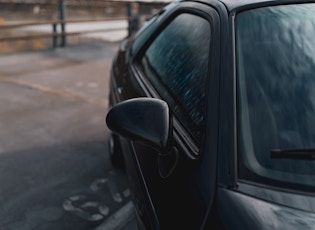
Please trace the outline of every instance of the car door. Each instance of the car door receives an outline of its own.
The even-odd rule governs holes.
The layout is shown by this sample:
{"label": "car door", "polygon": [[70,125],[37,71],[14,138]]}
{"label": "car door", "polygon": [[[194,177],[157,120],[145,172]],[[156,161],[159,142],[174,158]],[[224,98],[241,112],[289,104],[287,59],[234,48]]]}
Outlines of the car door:
{"label": "car door", "polygon": [[[145,219],[149,216],[157,219],[154,225],[164,229],[180,228],[193,229],[200,228],[213,199],[215,176],[215,159],[205,155],[216,154],[216,119],[218,100],[209,99],[209,95],[214,98],[218,88],[219,32],[219,17],[216,11],[205,4],[188,2],[182,2],[160,18],[155,32],[149,35],[141,48],[136,51],[130,67],[131,74],[126,80],[124,90],[127,97],[138,97],[142,96],[159,98],[167,102],[173,115],[173,141],[177,154],[170,160],[160,159],[158,151],[148,146],[142,144],[129,142],[130,146],[125,151],[129,155],[127,160],[136,164],[128,167],[134,175],[131,179],[134,193],[136,198],[135,206],[138,214],[143,220],[142,224],[148,228],[152,227],[152,221],[150,227]],[[162,172],[162,168],[168,167],[166,174]],[[138,182],[139,174],[144,183]],[[212,127],[211,131],[207,131],[207,127]],[[210,115],[208,110],[214,111]],[[142,193],[142,197],[136,195]],[[208,142],[209,137],[213,138]]]}

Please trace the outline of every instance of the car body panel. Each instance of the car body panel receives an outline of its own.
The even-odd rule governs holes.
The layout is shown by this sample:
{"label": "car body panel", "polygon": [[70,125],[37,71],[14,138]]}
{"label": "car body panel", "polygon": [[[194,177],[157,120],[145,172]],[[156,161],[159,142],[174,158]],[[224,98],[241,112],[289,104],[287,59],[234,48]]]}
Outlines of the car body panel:
{"label": "car body panel", "polygon": [[180,158],[173,174],[167,178],[160,178],[157,161],[160,152],[151,146],[121,138],[121,143],[127,164],[127,170],[135,203],[136,213],[140,229],[204,229],[311,229],[315,222],[315,207],[314,194],[298,194],[294,191],[243,181],[238,178],[237,135],[236,65],[235,42],[235,17],[240,11],[264,6],[293,3],[295,1],[269,1],[265,0],[243,1],[216,1],[210,0],[201,2],[187,1],[177,1],[172,3],[154,17],[149,26],[133,38],[127,39],[123,43],[113,64],[111,84],[111,101],[112,105],[131,98],[148,97],[163,99],[155,88],[138,67],[139,59],[150,43],[178,13],[186,12],[201,15],[211,23],[214,33],[211,51],[210,70],[208,84],[207,116],[206,131],[202,146],[198,146],[185,130],[182,124],[175,116],[173,120],[174,128],[174,146],[179,153]]}
{"label": "car body panel", "polygon": [[237,192],[225,189],[218,189],[218,209],[219,215],[222,219],[221,220],[226,229],[252,229],[255,225],[254,229],[277,229],[281,230],[290,229],[314,229],[315,223],[315,213],[302,211],[302,210],[292,208],[256,198]]}
{"label": "car body panel", "polygon": [[[209,171],[207,160],[216,163],[217,126],[218,122],[215,122],[219,114],[211,112],[209,116],[213,119],[209,119],[214,127],[208,135],[211,137],[204,147],[205,151],[215,153],[213,154],[208,154],[210,159],[205,156],[203,161],[205,165],[194,171],[194,161],[189,156],[180,163],[182,168],[186,168],[187,163],[191,170],[190,175],[185,172],[185,177],[189,176],[190,180],[181,182],[176,181],[177,188],[170,194],[171,189],[167,189],[164,202],[159,209],[167,209],[164,206],[169,202],[177,202],[179,206],[183,206],[181,215],[177,215],[182,220],[186,215],[188,221],[190,216],[195,216],[192,219],[198,220],[200,226],[205,216],[212,199],[214,192],[214,181],[216,168],[214,163]],[[143,80],[134,66],[124,66],[125,60],[127,54],[121,51],[117,58],[123,59],[118,62],[124,64],[121,66],[113,66],[114,75],[122,76],[118,84],[115,79],[111,80],[114,88],[122,90],[119,94],[120,98],[116,101],[125,100],[130,98],[147,96],[152,97],[158,97],[151,88],[148,89],[149,84],[143,83]],[[152,149],[137,143],[129,143],[134,149],[134,154],[137,159],[138,169],[143,175],[143,179],[151,192],[150,197],[158,197],[163,196],[159,193],[163,188],[167,187],[157,173],[156,159],[156,153],[152,153]],[[217,25],[219,21],[217,13],[209,7],[204,10],[199,3],[184,3],[181,5],[176,5],[171,12],[166,12],[170,15],[173,15],[173,12],[191,12],[199,14],[207,15],[207,9],[213,16],[206,16],[211,20],[217,20],[212,24]],[[214,59],[212,67],[211,77],[213,100],[209,101],[211,107],[211,111],[217,111],[218,102],[217,98],[218,80],[219,65],[217,62],[221,59]],[[216,26],[214,30],[217,34],[214,39],[215,43],[212,52],[219,57],[219,26]],[[178,127],[174,134],[175,138],[185,136],[179,122],[175,120],[174,122]],[[186,145],[187,141],[180,140],[177,146],[180,152],[188,152]],[[168,218],[175,219],[170,214],[173,212],[170,210],[159,219],[163,219],[163,223],[169,223]],[[212,178],[206,188],[196,178]],[[164,20],[160,26],[164,26],[165,23],[171,19],[169,15],[164,15]],[[174,180],[180,178],[184,170],[178,169],[178,175],[174,176]],[[143,184],[132,189],[140,194]],[[182,226],[193,226],[192,220]],[[180,204],[182,200],[191,201]],[[127,71],[126,68],[130,68],[134,71]],[[171,179],[166,184],[172,184]],[[124,155],[131,151],[124,151]],[[152,179],[156,183],[149,183]],[[200,12],[194,9],[199,7]],[[179,191],[188,191],[187,194]],[[138,53],[142,51],[139,47]],[[196,197],[198,200],[192,202]],[[124,70],[124,74],[119,73]],[[134,61],[128,60],[132,63]],[[140,207],[141,205],[135,204]]]}

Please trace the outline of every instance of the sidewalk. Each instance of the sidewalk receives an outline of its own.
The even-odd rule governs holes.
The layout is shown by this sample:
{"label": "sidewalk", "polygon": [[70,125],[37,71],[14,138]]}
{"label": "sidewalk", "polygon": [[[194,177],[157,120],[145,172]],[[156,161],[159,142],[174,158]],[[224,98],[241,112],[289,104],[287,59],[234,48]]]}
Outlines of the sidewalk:
{"label": "sidewalk", "polygon": [[[62,202],[73,194],[80,194],[90,188],[85,186],[99,177],[110,178],[106,173],[114,171],[109,163],[108,154],[103,148],[105,144],[105,115],[107,111],[109,90],[108,85],[112,60],[118,48],[118,42],[98,42],[94,43],[67,47],[61,49],[0,55],[0,85],[2,89],[0,96],[0,103],[5,105],[0,114],[3,122],[0,126],[5,132],[0,133],[0,152],[1,162],[5,162],[5,157],[10,157],[10,162],[15,162],[12,167],[20,166],[27,167],[27,171],[23,169],[19,178],[3,178],[8,175],[0,176],[4,188],[8,187],[5,183],[12,183],[8,185],[21,193],[5,195],[17,200],[3,200],[0,204],[5,209],[9,210],[12,215],[3,214],[0,226],[18,230],[22,225],[24,229],[39,229],[43,226],[47,229],[67,229],[68,224],[78,230],[88,230],[92,229],[107,230],[137,230],[130,193],[125,193],[127,184],[125,180],[114,181],[117,191],[122,196],[121,201],[112,201],[111,197],[104,199],[109,209],[108,215],[103,211],[103,221],[96,226],[94,222],[80,218],[76,215],[78,211],[70,213],[62,207]],[[51,169],[53,175],[47,175],[47,166],[42,166],[28,175],[22,172],[27,172],[42,164],[46,155],[52,157],[47,163],[48,167],[57,167]],[[31,205],[20,206],[24,203],[37,204],[32,199],[41,200],[40,206],[34,211]],[[28,155],[36,156],[36,163],[30,167],[24,161],[34,162]],[[43,219],[44,212],[39,212],[39,208],[49,211],[50,216]],[[32,187],[32,194],[25,188],[23,184]],[[58,178],[51,182],[47,183],[56,174]],[[15,181],[23,181],[19,185],[11,184]],[[22,155],[22,159],[20,164],[12,159],[20,159]],[[89,208],[94,207],[95,203],[89,202]],[[45,191],[35,189],[37,184]],[[2,189],[0,188],[0,195],[4,195]],[[33,218],[26,220],[24,216]],[[64,173],[60,170],[70,170]],[[19,202],[24,197],[28,199]],[[13,115],[8,113],[13,110]],[[42,216],[37,217],[34,213]],[[51,222],[52,217],[56,218]],[[79,142],[79,146],[74,145]],[[91,149],[86,148],[91,145]],[[64,161],[69,158],[69,162]],[[75,183],[73,188],[71,183]]]}

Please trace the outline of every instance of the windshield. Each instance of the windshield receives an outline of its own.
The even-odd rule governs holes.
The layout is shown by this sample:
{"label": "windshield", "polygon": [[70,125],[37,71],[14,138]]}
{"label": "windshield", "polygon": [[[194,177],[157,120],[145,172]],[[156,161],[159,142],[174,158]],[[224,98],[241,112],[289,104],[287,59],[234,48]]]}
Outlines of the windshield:
{"label": "windshield", "polygon": [[[315,10],[315,4],[297,4],[259,8],[237,14],[236,21],[237,86],[238,97],[237,101],[238,119],[238,143],[242,167],[240,171],[241,176],[246,177],[250,174],[274,180],[311,186],[315,186],[315,160],[311,157],[299,157],[298,154],[304,154],[304,148],[307,154],[313,151],[312,156],[314,156],[315,148]],[[285,154],[280,157],[273,158],[271,153],[280,153],[284,150],[294,151],[296,158],[292,159],[289,154]]]}

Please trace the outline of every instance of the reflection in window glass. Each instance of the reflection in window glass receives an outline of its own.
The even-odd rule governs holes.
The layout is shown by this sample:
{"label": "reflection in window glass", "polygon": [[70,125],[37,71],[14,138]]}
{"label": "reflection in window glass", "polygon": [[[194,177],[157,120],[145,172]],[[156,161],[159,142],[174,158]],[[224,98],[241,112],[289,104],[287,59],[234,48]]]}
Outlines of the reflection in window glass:
{"label": "reflection in window glass", "polygon": [[314,185],[315,165],[314,161],[285,159],[271,159],[270,151],[274,149],[315,149],[315,35],[315,4],[300,4],[262,8],[245,12],[237,16],[236,25],[238,91],[239,132],[240,136],[240,148],[245,165],[251,171],[259,175],[273,179],[308,185]]}
{"label": "reflection in window glass", "polygon": [[196,140],[200,140],[201,134],[201,129],[204,119],[205,98],[206,86],[206,78],[208,70],[210,37],[210,27],[208,22],[204,19],[195,15],[185,14],[181,14],[174,19],[161,33],[152,43],[146,52],[142,60],[142,66],[146,76],[151,80],[161,95],[169,104],[174,113],[187,128],[195,138]]}

